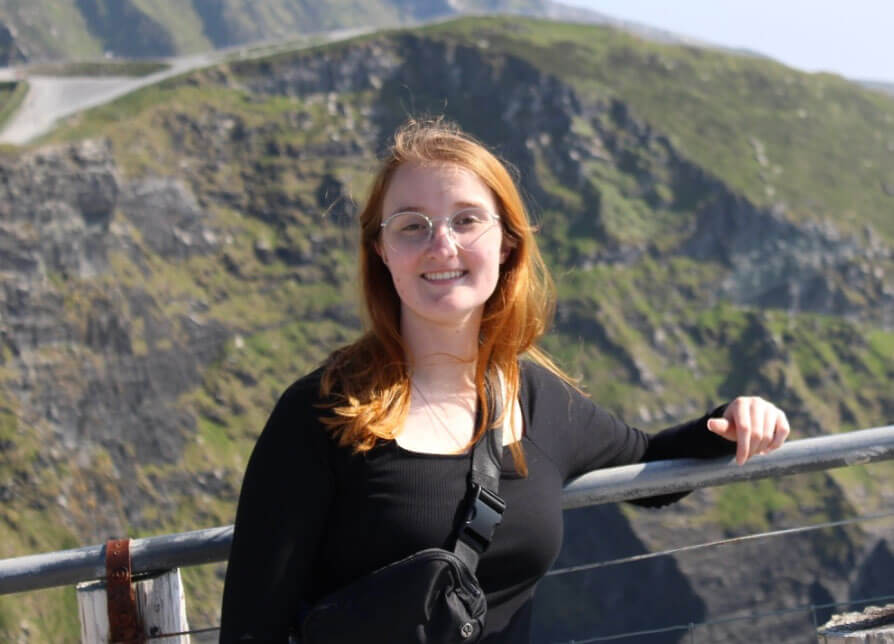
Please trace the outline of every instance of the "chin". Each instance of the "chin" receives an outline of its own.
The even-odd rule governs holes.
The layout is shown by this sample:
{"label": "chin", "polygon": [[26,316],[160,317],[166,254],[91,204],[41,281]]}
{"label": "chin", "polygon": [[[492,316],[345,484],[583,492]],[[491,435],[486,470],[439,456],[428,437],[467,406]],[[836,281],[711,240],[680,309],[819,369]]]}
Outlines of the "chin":
{"label": "chin", "polygon": [[465,302],[442,302],[433,305],[416,307],[410,307],[415,315],[422,319],[439,324],[450,324],[459,323],[482,312],[484,304]]}

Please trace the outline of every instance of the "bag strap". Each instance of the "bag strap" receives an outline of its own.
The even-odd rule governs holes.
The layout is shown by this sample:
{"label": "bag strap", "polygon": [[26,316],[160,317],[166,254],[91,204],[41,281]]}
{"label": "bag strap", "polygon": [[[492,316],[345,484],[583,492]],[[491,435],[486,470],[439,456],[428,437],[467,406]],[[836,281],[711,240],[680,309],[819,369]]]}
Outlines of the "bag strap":
{"label": "bag strap", "polygon": [[503,426],[494,422],[502,415],[502,379],[498,378],[494,386],[489,380],[486,390],[492,425],[472,449],[471,467],[468,478],[468,490],[465,503],[466,509],[464,519],[458,530],[457,538],[453,552],[475,573],[480,556],[490,545],[495,529],[501,522],[506,505],[504,500],[498,495],[503,448]]}

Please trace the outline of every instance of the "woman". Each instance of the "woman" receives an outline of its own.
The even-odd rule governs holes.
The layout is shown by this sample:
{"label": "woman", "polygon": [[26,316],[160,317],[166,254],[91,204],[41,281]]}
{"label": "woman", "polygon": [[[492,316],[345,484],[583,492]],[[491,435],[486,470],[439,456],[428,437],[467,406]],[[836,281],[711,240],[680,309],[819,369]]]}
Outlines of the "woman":
{"label": "woman", "polygon": [[[476,573],[489,603],[483,642],[528,642],[533,590],[559,553],[562,531],[561,490],[568,480],[593,469],[656,459],[690,456],[709,457],[735,452],[738,463],[781,446],[790,431],[782,411],[760,398],[741,397],[701,418],[651,436],[622,423],[576,390],[535,344],[546,328],[553,304],[553,291],[516,186],[503,164],[472,138],[441,122],[410,122],[398,131],[361,214],[360,263],[369,330],[360,340],[335,352],[321,368],[295,382],[280,398],[252,453],[242,486],[223,600],[221,641],[286,641],[302,607],[384,565],[428,547],[450,547],[459,503],[465,496],[470,449],[490,425],[484,398],[485,375],[494,370],[503,382],[505,453],[499,491],[507,506],[490,548],[483,555]],[[668,499],[642,501],[656,506]]]}

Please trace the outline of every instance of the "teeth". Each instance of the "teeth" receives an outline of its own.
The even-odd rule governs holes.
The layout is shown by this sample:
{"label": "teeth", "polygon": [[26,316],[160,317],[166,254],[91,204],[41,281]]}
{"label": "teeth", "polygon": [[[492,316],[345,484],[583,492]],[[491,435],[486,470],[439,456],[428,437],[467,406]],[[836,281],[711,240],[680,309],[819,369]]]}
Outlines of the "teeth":
{"label": "teeth", "polygon": [[450,271],[448,272],[426,273],[425,272],[424,277],[429,280],[444,280],[457,278],[463,275],[464,271]]}

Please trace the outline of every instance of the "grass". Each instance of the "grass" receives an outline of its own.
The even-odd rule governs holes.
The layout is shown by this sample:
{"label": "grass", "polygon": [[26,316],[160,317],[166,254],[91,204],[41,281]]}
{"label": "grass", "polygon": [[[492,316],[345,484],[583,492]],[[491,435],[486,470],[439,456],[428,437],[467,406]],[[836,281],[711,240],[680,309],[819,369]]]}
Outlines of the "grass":
{"label": "grass", "polygon": [[28,92],[29,88],[28,81],[21,81],[6,83],[0,83],[0,129],[2,129],[13,114],[17,111]]}
{"label": "grass", "polygon": [[28,65],[27,72],[32,75],[55,76],[83,76],[96,77],[113,76],[136,77],[147,76],[168,69],[171,65],[162,62],[131,60],[98,60],[94,61],[70,61],[55,63],[43,63]]}
{"label": "grass", "polygon": [[151,0],[133,0],[133,5],[141,12],[160,25],[170,36],[175,51],[179,53],[188,53],[214,50],[214,45],[210,41],[204,31],[203,25],[193,7],[188,4],[180,3],[155,2]]}
{"label": "grass", "polygon": [[779,490],[775,481],[767,479],[754,482],[725,485],[720,489],[716,503],[711,512],[711,520],[730,532],[757,532],[769,530],[774,522],[774,515],[783,512],[791,512],[798,507],[797,499]]}
{"label": "grass", "polygon": [[71,0],[42,0],[39,11],[30,11],[15,0],[3,0],[0,4],[0,11],[9,17],[9,23],[14,23],[17,41],[28,44],[30,58],[48,60],[54,59],[99,57],[103,54],[102,45],[90,33],[81,13]]}
{"label": "grass", "polygon": [[[0,454],[0,477],[11,497],[4,501],[0,516],[0,558],[5,558],[83,546],[68,516],[62,521],[55,510],[55,499],[60,491],[60,480],[66,476],[64,470],[52,470],[41,464],[42,447],[36,428],[20,424],[18,407],[0,391],[0,440],[3,444]],[[9,641],[57,641],[60,636],[67,642],[78,638],[78,620],[73,588],[66,588],[0,596],[0,640]]]}
{"label": "grass", "polygon": [[80,628],[75,588],[69,587],[33,591],[25,594],[0,596],[0,637],[7,642],[35,641],[50,642],[78,642],[80,637]]}

